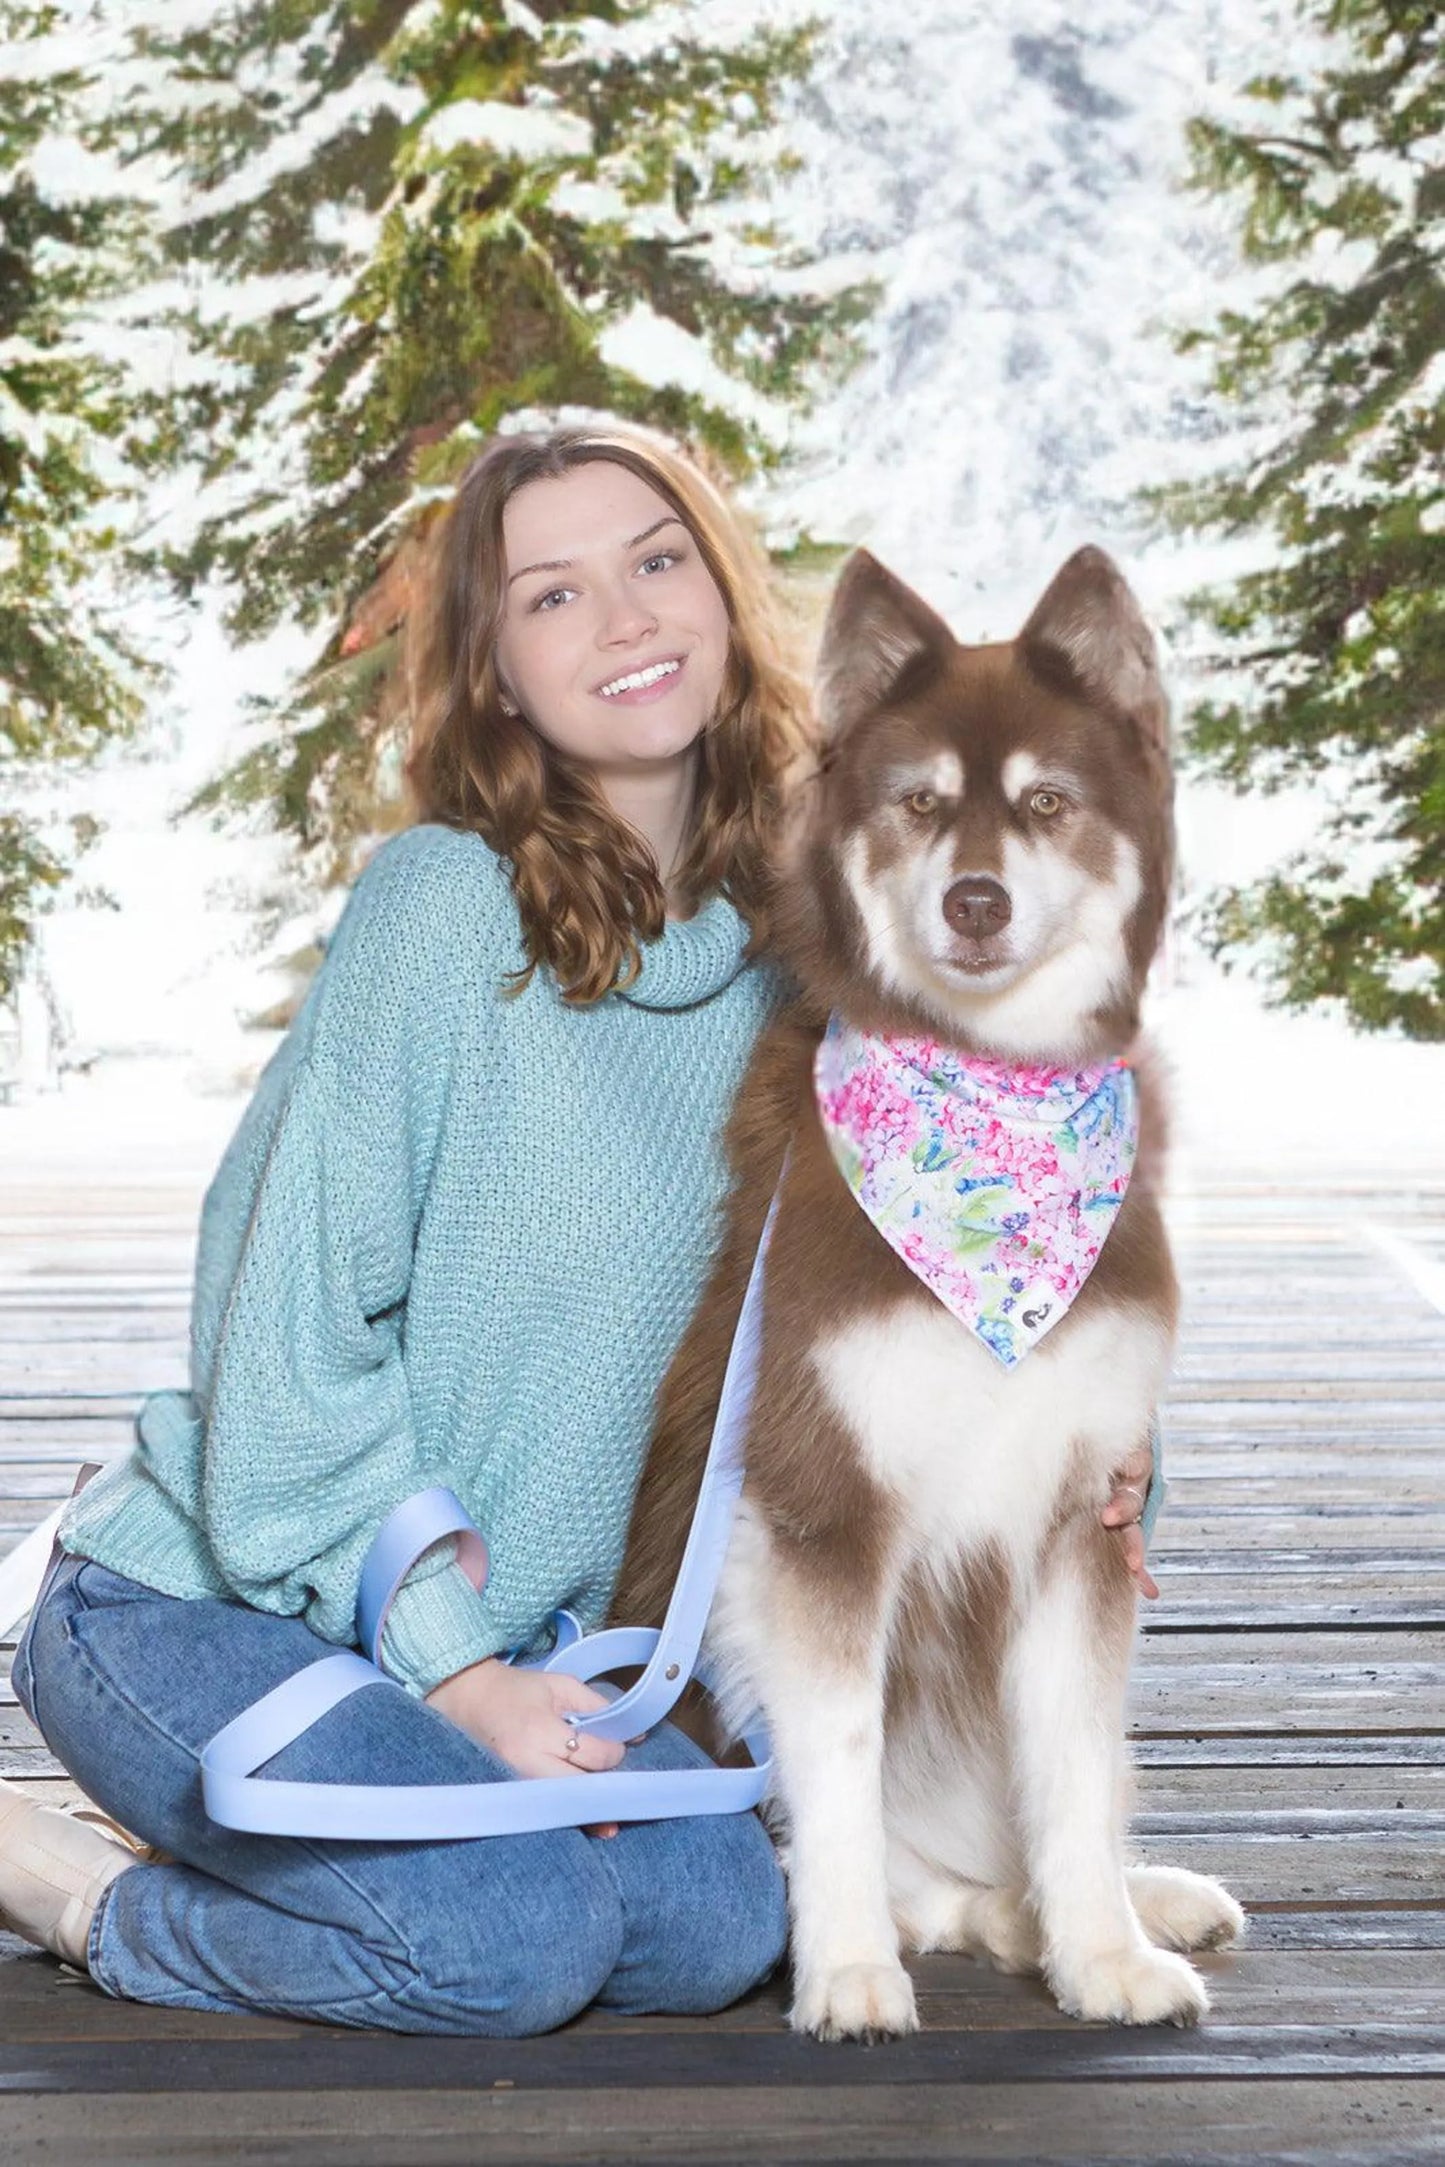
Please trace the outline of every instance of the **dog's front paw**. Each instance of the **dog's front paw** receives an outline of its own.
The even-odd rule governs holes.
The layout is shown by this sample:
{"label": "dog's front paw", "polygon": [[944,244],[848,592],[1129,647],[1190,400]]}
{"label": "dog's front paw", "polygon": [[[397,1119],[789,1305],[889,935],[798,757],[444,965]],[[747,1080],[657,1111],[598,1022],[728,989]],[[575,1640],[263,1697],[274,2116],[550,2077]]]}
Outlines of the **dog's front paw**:
{"label": "dog's front paw", "polygon": [[1080,2018],[1130,2024],[1171,2023],[1184,2026],[1196,2022],[1208,2009],[1208,1997],[1201,1978],[1182,1957],[1156,1948],[1132,1946],[1054,1963],[1050,1968],[1050,1983],[1062,2009]]}
{"label": "dog's front paw", "polygon": [[855,1962],[799,1978],[790,2020],[792,2027],[822,2040],[899,2036],[919,2029],[913,1985],[904,1967],[896,1962]]}
{"label": "dog's front paw", "polygon": [[1227,1946],[1243,1937],[1247,1917],[1235,1899],[1216,1881],[1187,1869],[1142,1866],[1129,1869],[1125,1875],[1129,1896],[1145,1933],[1160,1946],[1178,1950],[1200,1950]]}

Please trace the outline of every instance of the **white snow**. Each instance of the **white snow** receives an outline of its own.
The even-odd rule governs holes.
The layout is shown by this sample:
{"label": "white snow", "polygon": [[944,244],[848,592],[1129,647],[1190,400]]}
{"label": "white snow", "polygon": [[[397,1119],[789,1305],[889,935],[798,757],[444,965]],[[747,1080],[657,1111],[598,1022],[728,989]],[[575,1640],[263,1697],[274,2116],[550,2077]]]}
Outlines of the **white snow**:
{"label": "white snow", "polygon": [[758,423],[774,434],[787,425],[784,411],[745,384],[726,374],[716,363],[705,344],[676,323],[639,304],[623,318],[603,331],[598,347],[609,366],[631,372],[644,382],[656,385],[672,384]]}
{"label": "white snow", "polygon": [[421,139],[428,148],[441,154],[478,141],[507,154],[529,159],[569,159],[589,156],[592,149],[592,130],[586,120],[561,108],[463,99],[452,102],[428,117],[421,130]]}

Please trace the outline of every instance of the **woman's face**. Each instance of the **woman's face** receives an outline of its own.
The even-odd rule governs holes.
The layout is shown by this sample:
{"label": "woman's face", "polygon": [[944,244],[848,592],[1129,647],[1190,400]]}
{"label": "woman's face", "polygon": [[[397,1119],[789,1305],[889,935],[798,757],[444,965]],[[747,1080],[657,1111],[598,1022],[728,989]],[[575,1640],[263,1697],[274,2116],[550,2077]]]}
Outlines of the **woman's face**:
{"label": "woman's face", "polygon": [[601,459],[519,489],[505,507],[503,529],[508,587],[496,656],[503,689],[539,733],[558,748],[605,771],[628,772],[682,760],[717,709],[728,652],[729,626],[724,600],[689,530],[665,499],[630,469]]}

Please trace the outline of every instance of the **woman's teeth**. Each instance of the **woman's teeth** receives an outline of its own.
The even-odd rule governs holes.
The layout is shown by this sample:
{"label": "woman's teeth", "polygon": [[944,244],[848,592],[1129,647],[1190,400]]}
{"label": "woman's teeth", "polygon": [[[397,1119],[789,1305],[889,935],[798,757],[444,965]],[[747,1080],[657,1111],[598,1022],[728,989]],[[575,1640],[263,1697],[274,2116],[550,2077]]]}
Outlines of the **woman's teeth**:
{"label": "woman's teeth", "polygon": [[618,678],[600,688],[601,696],[612,697],[627,690],[640,689],[676,672],[681,666],[679,659],[671,659]]}

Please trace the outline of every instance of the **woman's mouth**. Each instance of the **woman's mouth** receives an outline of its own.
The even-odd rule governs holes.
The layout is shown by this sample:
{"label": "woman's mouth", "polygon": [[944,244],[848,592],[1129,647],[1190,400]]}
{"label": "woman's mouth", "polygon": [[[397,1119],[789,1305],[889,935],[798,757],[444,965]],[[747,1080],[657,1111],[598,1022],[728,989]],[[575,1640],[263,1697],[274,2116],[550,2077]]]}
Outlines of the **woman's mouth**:
{"label": "woman's mouth", "polygon": [[687,658],[679,655],[661,657],[651,663],[618,675],[597,688],[599,696],[611,702],[630,705],[646,704],[665,696],[681,675]]}

